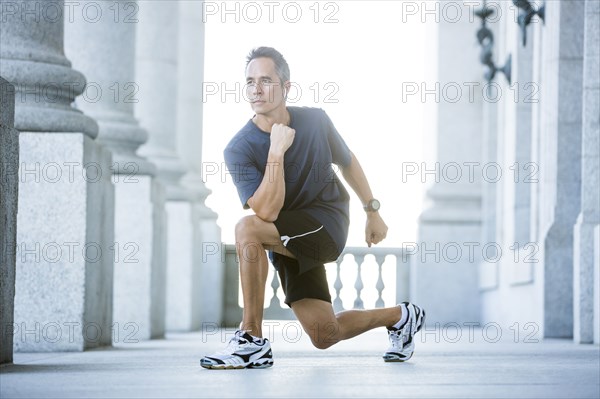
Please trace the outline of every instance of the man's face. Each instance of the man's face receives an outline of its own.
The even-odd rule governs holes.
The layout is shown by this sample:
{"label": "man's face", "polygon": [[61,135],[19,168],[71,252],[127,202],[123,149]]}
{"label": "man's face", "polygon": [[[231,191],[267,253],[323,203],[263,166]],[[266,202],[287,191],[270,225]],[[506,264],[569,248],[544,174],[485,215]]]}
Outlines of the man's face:
{"label": "man's face", "polygon": [[[285,107],[285,89],[282,85],[279,77],[276,72],[275,65],[272,59],[264,57],[251,60],[246,69],[246,84],[247,96],[251,104],[253,111],[257,114],[267,114],[281,107]],[[290,82],[285,82],[288,86]]]}

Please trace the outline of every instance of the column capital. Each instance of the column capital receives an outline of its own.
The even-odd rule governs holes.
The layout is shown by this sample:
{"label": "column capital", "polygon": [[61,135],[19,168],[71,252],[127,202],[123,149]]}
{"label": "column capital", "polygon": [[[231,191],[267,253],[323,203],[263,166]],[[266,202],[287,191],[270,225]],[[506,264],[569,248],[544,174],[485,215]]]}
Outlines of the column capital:
{"label": "column capital", "polygon": [[98,140],[113,153],[113,174],[124,174],[155,175],[156,166],[136,153],[137,149],[148,140],[148,132],[141,127],[133,115],[134,107],[139,95],[139,86],[135,80],[136,24],[131,23],[123,18],[114,20],[114,7],[123,7],[132,1],[116,0],[112,2],[101,2],[94,5],[106,16],[96,21],[90,21],[80,13],[76,13],[65,26],[65,50],[75,66],[83,71],[93,85],[93,89],[96,94],[93,102],[79,98],[76,103],[79,108],[98,121],[99,129]]}
{"label": "column capital", "polygon": [[[3,21],[0,25],[0,68],[3,77],[15,86],[15,128],[20,131],[37,132],[81,132],[94,139],[98,133],[98,127],[95,121],[70,105],[75,99],[85,91],[86,79],[80,72],[73,70],[63,51],[63,34],[64,22],[63,18],[53,18],[42,11],[42,5],[50,2],[21,1],[11,2],[13,12],[2,12]],[[52,2],[55,11],[63,14],[63,1]]]}

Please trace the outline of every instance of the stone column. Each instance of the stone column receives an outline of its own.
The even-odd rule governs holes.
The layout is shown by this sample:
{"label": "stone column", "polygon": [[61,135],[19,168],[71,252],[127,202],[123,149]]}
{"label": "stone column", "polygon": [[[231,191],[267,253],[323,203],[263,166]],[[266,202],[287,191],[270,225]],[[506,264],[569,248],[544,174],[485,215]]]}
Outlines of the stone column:
{"label": "stone column", "polygon": [[[492,181],[482,182],[482,231],[481,242],[485,243],[492,242],[496,242],[498,225],[501,224],[501,218],[499,217],[498,200],[499,193],[498,184]],[[492,103],[484,103],[482,118],[484,122],[482,133],[482,164],[496,164],[498,160],[498,113],[497,105]],[[486,312],[486,298],[485,293],[491,291],[496,291],[499,287],[499,275],[500,271],[498,262],[490,262],[483,260],[478,266],[479,288],[483,294],[483,307],[484,313],[494,313],[492,312]]]}
{"label": "stone column", "polygon": [[546,2],[546,23],[543,30],[542,50],[541,99],[540,171],[539,218],[540,257],[543,261],[544,283],[544,337],[573,338],[573,283],[574,245],[573,228],[581,208],[581,155],[583,64],[583,39],[584,3],[579,1],[561,1],[557,2]]}
{"label": "stone column", "polygon": [[106,262],[112,237],[112,194],[109,171],[111,161],[110,154],[94,140],[98,131],[97,123],[70,104],[84,91],[85,77],[73,69],[63,52],[63,17],[65,11],[63,1],[1,1],[3,21],[0,25],[0,68],[4,78],[16,86],[15,128],[20,131],[20,172],[18,204],[14,348],[23,351],[79,350],[111,342],[111,331],[112,263]]}
{"label": "stone column", "polygon": [[[494,123],[492,132],[497,132],[497,140],[488,146],[494,153],[485,162],[497,162],[502,172],[501,178],[491,184],[487,179],[484,185],[484,197],[495,204],[494,209],[484,205],[484,243],[497,243],[502,250],[502,255],[497,263],[484,260],[480,269],[482,279],[487,285],[482,285],[482,323],[498,323],[504,328],[532,323],[539,326],[543,319],[543,269],[539,267],[537,238],[532,232],[532,222],[535,218],[532,197],[537,190],[538,164],[533,162],[537,148],[534,144],[537,136],[536,114],[539,100],[539,80],[534,74],[535,53],[540,46],[539,31],[534,30],[543,24],[536,19],[529,29],[527,46],[523,46],[519,26],[514,22],[518,11],[511,2],[502,2],[498,13],[503,16],[496,24],[497,28],[495,44],[493,49],[496,59],[504,60],[511,55],[512,84],[508,86],[504,77],[495,81],[503,92],[498,102],[486,102],[483,109],[492,108],[496,111],[484,116],[486,123]],[[496,221],[496,226],[491,236],[487,220]],[[489,191],[493,191],[494,199],[489,196]]]}
{"label": "stone column", "polygon": [[177,97],[177,150],[189,171],[181,179],[182,190],[169,194],[167,207],[169,218],[168,240],[169,244],[167,268],[167,329],[173,331],[189,331],[199,329],[202,321],[220,322],[221,317],[221,294],[213,288],[222,284],[222,275],[223,269],[221,259],[220,230],[216,223],[216,214],[204,205],[204,201],[210,193],[201,178],[202,167],[203,81],[204,59],[204,40],[203,3],[192,0],[179,1],[179,19],[178,82],[186,82],[178,86]]}
{"label": "stone column", "polygon": [[593,324],[594,332],[594,337],[593,341],[595,345],[600,343],[600,224],[595,226],[594,233],[594,265],[593,269],[594,273],[594,294],[593,298],[594,308]]}
{"label": "stone column", "polygon": [[100,126],[98,140],[113,153],[112,178],[115,189],[115,210],[113,255],[114,273],[113,318],[114,344],[126,340],[151,338],[151,309],[152,295],[151,288],[152,262],[154,254],[153,233],[156,228],[153,223],[153,214],[162,212],[163,204],[152,194],[160,191],[153,180],[155,166],[136,153],[137,148],[147,140],[147,132],[140,127],[133,114],[141,90],[135,79],[136,26],[139,21],[137,2],[129,0],[119,0],[108,2],[85,1],[79,6],[83,9],[98,9],[103,18],[91,19],[80,12],[75,12],[72,18],[66,20],[65,37],[66,53],[76,67],[88,76],[88,91],[95,93],[93,102],[77,101],[78,108],[95,118]]}
{"label": "stone column", "polygon": [[19,139],[19,132],[14,129],[14,86],[0,77],[0,211],[0,343],[0,364],[13,362],[13,335],[5,332],[12,331],[14,319],[15,271],[16,239],[18,195]]}
{"label": "stone column", "polygon": [[[188,263],[191,255],[190,244],[186,243],[184,248],[178,247],[179,242],[191,240],[190,219],[173,209],[171,201],[187,200],[187,192],[178,182],[187,170],[177,154],[178,55],[178,37],[179,7],[178,2],[159,0],[139,3],[139,19],[137,35],[136,62],[136,79],[140,87],[140,99],[135,111],[140,123],[149,133],[148,142],[140,148],[140,154],[148,158],[157,168],[156,178],[163,190],[163,201],[170,200],[165,205],[165,213],[157,214],[157,233],[154,238],[154,246],[161,251],[153,260],[154,264],[151,281],[152,302],[151,313],[153,317],[152,336],[157,337],[164,335],[166,311],[166,268],[168,254],[175,252],[176,258],[183,255]],[[183,232],[175,238],[179,241],[168,240],[168,233],[179,229]],[[186,217],[184,221],[177,219],[182,216]],[[178,250],[183,250],[184,254],[180,255]]]}
{"label": "stone column", "polygon": [[579,343],[592,343],[594,331],[594,227],[600,223],[600,198],[598,184],[600,177],[600,80],[598,69],[600,58],[600,2],[588,0],[585,3],[585,24],[584,40],[582,136],[581,149],[582,153],[581,176],[581,210],[577,218],[574,230],[574,285],[573,289],[574,301],[574,340]]}
{"label": "stone column", "polygon": [[[485,243],[496,242],[499,235],[497,231],[501,230],[502,220],[499,183],[492,180],[482,182],[482,210],[481,242]],[[481,161],[483,165],[490,165],[497,164],[499,160],[499,144],[501,140],[498,121],[501,117],[497,102],[485,101],[482,105],[482,113],[481,118],[483,122],[482,131],[482,157]],[[494,301],[488,299],[491,293],[497,293],[500,283],[500,275],[499,262],[490,262],[482,259],[478,267],[479,288],[482,294],[482,311],[484,319],[489,313],[494,314],[488,308],[496,308]],[[495,38],[500,38],[498,23],[488,23],[487,27],[491,30]],[[486,88],[491,94],[492,87]],[[497,46],[494,50],[498,53]]]}
{"label": "stone column", "polygon": [[[443,18],[432,27],[432,39],[429,45],[431,53],[437,53],[437,57],[430,60],[432,70],[426,83],[428,90],[432,90],[438,85],[439,104],[432,94],[426,97],[429,110],[427,118],[436,122],[427,131],[428,139],[427,146],[435,153],[430,155],[427,169],[436,172],[425,175],[427,182],[434,182],[426,194],[429,206],[420,216],[418,238],[419,250],[414,282],[411,292],[415,293],[413,300],[427,310],[429,322],[479,322],[478,264],[480,257],[476,256],[470,259],[468,246],[472,243],[478,245],[474,254],[481,253],[481,184],[482,125],[481,80],[483,70],[479,62],[479,48],[472,45],[477,27],[468,21],[468,8],[464,7],[460,21],[448,21]],[[444,97],[442,88],[447,85],[459,85],[463,94],[458,99],[453,95],[451,100]],[[467,165],[479,165],[471,181]],[[478,84],[474,96],[469,95],[469,84]],[[461,177],[455,181],[457,167]],[[457,247],[463,252],[456,258]]]}
{"label": "stone column", "polygon": [[[515,245],[520,250],[531,241],[530,221],[531,217],[531,187],[535,179],[537,171],[532,163],[532,103],[537,100],[537,88],[533,81],[533,55],[534,37],[529,37],[529,47],[522,47],[518,26],[512,20],[508,20],[509,30],[515,35],[508,40],[506,51],[512,55],[513,82],[516,86],[516,93],[511,96],[508,92],[504,104],[508,113],[508,108],[514,108],[510,111],[514,115],[506,125],[511,127],[513,132],[507,143],[513,148],[506,148],[510,153],[510,158],[505,158],[507,174],[511,171],[513,179],[505,179],[506,184],[512,185],[510,198],[514,198],[512,217],[511,245]],[[524,264],[519,264],[517,268],[522,268]],[[505,35],[510,37],[508,31]]]}

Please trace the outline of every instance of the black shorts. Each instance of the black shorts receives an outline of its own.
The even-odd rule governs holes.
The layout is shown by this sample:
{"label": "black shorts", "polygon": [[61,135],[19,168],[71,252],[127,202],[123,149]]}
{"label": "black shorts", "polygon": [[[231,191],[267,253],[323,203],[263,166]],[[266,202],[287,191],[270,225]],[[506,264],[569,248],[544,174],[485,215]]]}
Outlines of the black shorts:
{"label": "black shorts", "polygon": [[331,303],[331,297],[329,291],[324,264],[335,261],[339,257],[340,252],[335,242],[320,222],[305,212],[300,210],[293,211],[282,211],[274,223],[280,235],[284,246],[297,258],[295,259],[276,253],[271,253],[271,259],[280,279],[285,298],[285,302],[289,307],[293,302],[306,298],[320,299]]}

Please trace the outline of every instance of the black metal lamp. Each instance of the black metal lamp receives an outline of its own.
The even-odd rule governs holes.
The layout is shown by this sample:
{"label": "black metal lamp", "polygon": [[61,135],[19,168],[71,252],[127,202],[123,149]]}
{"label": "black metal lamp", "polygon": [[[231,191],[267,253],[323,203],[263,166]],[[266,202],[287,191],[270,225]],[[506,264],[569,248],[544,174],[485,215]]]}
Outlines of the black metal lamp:
{"label": "black metal lamp", "polygon": [[494,36],[492,31],[487,26],[487,19],[495,12],[487,7],[485,1],[482,9],[475,11],[475,15],[482,19],[482,27],[476,32],[477,39],[482,48],[482,51],[480,55],[480,62],[488,67],[488,71],[484,75],[489,84],[493,80],[498,72],[503,73],[510,86],[511,82],[511,72],[512,58],[510,53],[505,64],[501,67],[496,66],[493,60],[493,54]]}
{"label": "black metal lamp", "polygon": [[517,18],[517,22],[520,27],[522,36],[523,46],[526,46],[527,31],[527,27],[531,22],[532,18],[536,15],[545,23],[545,2],[536,10],[533,6],[531,2],[527,0],[512,0],[513,4],[519,9],[519,14]]}

